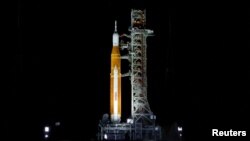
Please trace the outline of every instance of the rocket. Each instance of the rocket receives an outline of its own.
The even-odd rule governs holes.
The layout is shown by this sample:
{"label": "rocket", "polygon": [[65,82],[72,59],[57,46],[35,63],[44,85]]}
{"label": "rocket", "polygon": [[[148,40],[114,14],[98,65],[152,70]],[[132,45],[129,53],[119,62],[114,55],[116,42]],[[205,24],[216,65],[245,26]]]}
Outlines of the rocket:
{"label": "rocket", "polygon": [[119,123],[121,119],[121,57],[119,47],[119,35],[117,32],[117,23],[115,20],[115,30],[113,34],[113,44],[111,56],[111,64],[110,83],[110,105],[111,121],[114,123]]}

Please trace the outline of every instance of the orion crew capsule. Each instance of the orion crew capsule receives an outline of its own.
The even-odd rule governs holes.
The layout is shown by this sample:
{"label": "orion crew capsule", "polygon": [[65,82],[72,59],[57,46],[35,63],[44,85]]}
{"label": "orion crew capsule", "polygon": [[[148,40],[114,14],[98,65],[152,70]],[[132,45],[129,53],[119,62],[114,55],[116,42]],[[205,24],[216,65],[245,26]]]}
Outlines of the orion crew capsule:
{"label": "orion crew capsule", "polygon": [[114,123],[119,123],[121,119],[121,59],[119,47],[119,35],[117,32],[117,23],[115,20],[115,30],[113,34],[113,44],[111,56],[111,64],[110,83],[110,105],[111,121]]}

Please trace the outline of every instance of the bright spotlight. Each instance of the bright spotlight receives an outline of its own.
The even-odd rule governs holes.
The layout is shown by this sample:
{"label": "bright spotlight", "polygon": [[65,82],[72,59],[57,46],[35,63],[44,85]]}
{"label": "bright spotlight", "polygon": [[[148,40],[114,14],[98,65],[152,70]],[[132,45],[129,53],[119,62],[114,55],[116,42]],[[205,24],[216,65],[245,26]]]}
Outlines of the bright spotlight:
{"label": "bright spotlight", "polygon": [[178,131],[182,132],[180,131],[182,131],[182,127],[178,127]]}
{"label": "bright spotlight", "polygon": [[127,123],[133,124],[133,119],[128,118],[127,121]]}
{"label": "bright spotlight", "polygon": [[48,133],[50,130],[51,129],[47,126],[44,127],[44,132]]}
{"label": "bright spotlight", "polygon": [[45,135],[46,140],[49,136],[48,134],[45,134]]}
{"label": "bright spotlight", "polygon": [[104,139],[106,139],[107,141],[108,137],[107,134],[104,134]]}

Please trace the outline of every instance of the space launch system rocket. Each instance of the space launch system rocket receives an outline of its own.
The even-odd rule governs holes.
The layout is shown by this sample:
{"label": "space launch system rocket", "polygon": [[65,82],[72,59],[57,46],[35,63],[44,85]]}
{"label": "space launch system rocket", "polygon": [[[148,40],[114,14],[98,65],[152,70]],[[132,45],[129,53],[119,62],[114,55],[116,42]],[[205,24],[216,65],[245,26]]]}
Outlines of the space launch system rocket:
{"label": "space launch system rocket", "polygon": [[114,123],[119,123],[121,119],[121,57],[119,47],[119,35],[117,32],[117,23],[115,20],[115,30],[113,34],[113,44],[111,56],[111,64],[110,83],[110,105],[111,121]]}

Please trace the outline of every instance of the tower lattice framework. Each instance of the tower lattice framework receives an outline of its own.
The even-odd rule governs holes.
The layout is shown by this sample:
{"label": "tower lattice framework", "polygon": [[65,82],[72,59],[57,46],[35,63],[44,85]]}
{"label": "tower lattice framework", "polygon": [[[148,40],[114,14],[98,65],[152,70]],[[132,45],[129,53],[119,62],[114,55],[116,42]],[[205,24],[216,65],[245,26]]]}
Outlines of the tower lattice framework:
{"label": "tower lattice framework", "polygon": [[130,36],[126,36],[132,40],[127,44],[120,47],[125,48],[127,47],[129,51],[128,58],[130,63],[131,69],[130,67],[131,87],[131,115],[135,123],[152,124],[154,123],[155,117],[155,116],[151,110],[150,107],[147,97],[147,37],[153,35],[153,30],[146,29],[146,10],[138,10],[132,9],[131,14],[131,27],[129,28],[130,34]]}
{"label": "tower lattice framework", "polygon": [[145,29],[146,21],[146,11],[138,10],[132,10],[131,13],[131,51],[130,55],[131,59],[131,88],[132,98],[131,107],[131,111],[132,119],[133,117],[135,124],[136,122],[147,121],[151,121],[152,119],[153,114],[150,108],[149,103],[147,97],[147,45],[146,41],[147,37],[153,33],[153,31],[151,30]]}

